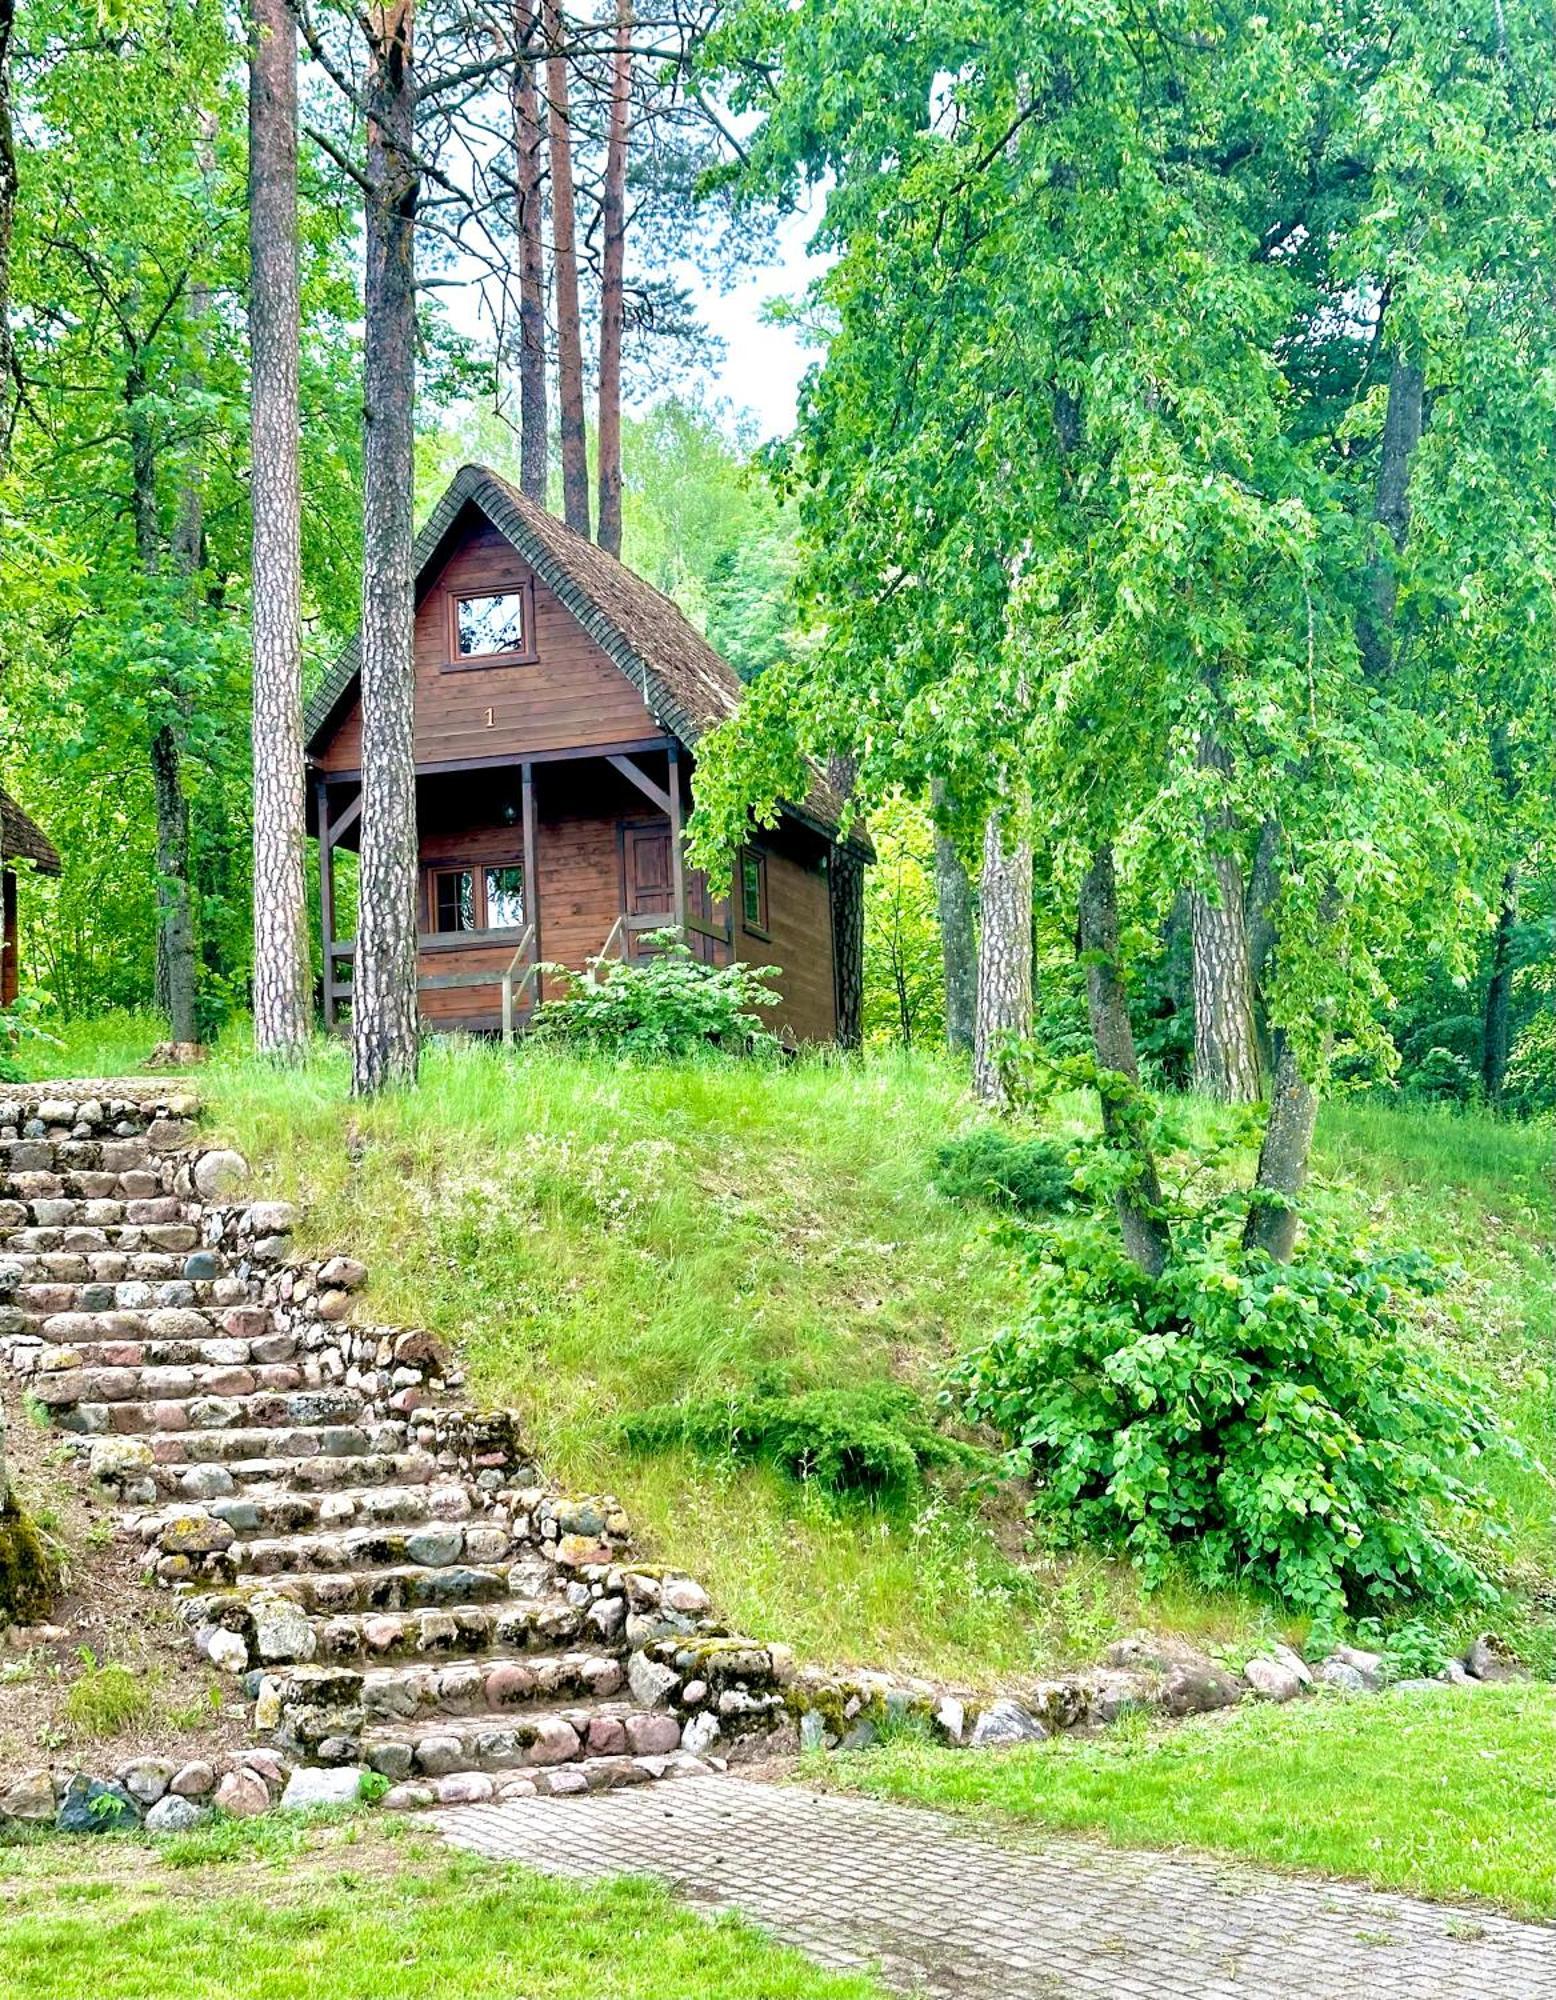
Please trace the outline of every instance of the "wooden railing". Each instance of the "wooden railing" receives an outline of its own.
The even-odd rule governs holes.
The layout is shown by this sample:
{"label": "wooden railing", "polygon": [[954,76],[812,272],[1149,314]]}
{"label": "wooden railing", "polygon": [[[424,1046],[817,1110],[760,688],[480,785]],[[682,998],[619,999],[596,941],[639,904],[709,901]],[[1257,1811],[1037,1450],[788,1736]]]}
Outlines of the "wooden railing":
{"label": "wooden railing", "polygon": [[[502,1032],[505,1043],[513,1040],[517,1008],[531,982],[536,980],[540,968],[535,954],[536,932],[533,922],[523,928],[511,961],[500,972],[494,969],[445,973],[418,973],[417,992],[500,986],[502,997]],[[354,940],[334,940],[329,946],[326,976],[331,1000],[350,1000],[352,983],[337,976],[337,968],[353,964],[355,949]],[[497,941],[496,935],[451,933],[418,940],[418,951],[437,945],[451,949],[466,949]]]}
{"label": "wooden railing", "polygon": [[[525,927],[513,958],[501,977],[502,1003],[502,1037],[505,1044],[511,1044],[514,1038],[515,1003],[526,987],[538,975],[538,960],[534,957],[535,928],[533,922]],[[516,982],[515,976],[522,964],[523,969]]]}

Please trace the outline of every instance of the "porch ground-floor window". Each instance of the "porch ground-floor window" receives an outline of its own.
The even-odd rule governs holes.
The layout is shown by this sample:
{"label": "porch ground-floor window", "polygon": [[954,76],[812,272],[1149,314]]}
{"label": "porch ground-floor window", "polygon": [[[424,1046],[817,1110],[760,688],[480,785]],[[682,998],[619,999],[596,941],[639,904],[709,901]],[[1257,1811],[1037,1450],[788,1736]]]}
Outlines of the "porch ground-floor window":
{"label": "porch ground-floor window", "polygon": [[523,865],[508,863],[467,868],[439,866],[428,871],[427,907],[430,931],[438,934],[522,929],[526,921]]}

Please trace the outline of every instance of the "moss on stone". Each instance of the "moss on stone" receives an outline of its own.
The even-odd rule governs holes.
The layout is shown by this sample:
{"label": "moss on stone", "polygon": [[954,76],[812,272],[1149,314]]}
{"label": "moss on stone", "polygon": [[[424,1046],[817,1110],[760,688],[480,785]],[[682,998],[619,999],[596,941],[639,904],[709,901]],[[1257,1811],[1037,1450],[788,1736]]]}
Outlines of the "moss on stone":
{"label": "moss on stone", "polygon": [[0,1508],[0,1625],[36,1623],[46,1615],[59,1585],[58,1565],[35,1524],[12,1496]]}

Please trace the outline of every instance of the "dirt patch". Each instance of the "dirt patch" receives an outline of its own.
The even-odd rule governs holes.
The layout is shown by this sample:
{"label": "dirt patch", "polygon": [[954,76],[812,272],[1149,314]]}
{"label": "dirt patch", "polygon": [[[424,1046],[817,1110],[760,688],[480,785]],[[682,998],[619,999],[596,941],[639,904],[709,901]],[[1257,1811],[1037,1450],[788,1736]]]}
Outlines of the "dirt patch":
{"label": "dirt patch", "polygon": [[[208,1758],[248,1741],[247,1706],[232,1681],[222,1681],[196,1652],[172,1597],[142,1581],[139,1545],[118,1534],[115,1507],[92,1484],[59,1435],[42,1430],[26,1411],[15,1378],[0,1384],[9,1420],[7,1451],[17,1491],[61,1563],[62,1588],[45,1625],[0,1632],[0,1785],[39,1765],[73,1763],[104,1770],[144,1754]],[[133,1679],[133,1697],[142,1712],[123,1714],[124,1702],[89,1704],[91,1676],[106,1666],[122,1666]]]}

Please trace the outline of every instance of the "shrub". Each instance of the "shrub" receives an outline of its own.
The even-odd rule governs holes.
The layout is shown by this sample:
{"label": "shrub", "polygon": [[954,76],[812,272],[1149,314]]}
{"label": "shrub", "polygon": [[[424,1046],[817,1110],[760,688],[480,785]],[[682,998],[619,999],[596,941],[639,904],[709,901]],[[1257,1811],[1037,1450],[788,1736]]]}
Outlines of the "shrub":
{"label": "shrub", "polygon": [[714,968],[697,959],[674,931],[651,933],[652,955],[636,961],[593,960],[584,975],[547,965],[546,975],[567,985],[566,996],[537,1007],[531,1024],[533,1041],[597,1049],[644,1061],[670,1060],[713,1049],[734,1053],[776,1050],[777,1044],[755,1010],[777,1004],[769,984],[779,969],[738,963]]}
{"label": "shrub", "polygon": [[686,1448],[709,1454],[768,1461],[796,1480],[811,1482],[831,1494],[898,1502],[917,1495],[930,1469],[990,1470],[989,1454],[943,1434],[913,1392],[886,1384],[855,1389],[830,1389],[791,1394],[775,1393],[658,1407],[627,1418],[621,1426],[626,1443],[639,1450]]}
{"label": "shrub", "polygon": [[956,1379],[969,1417],[994,1424],[1010,1441],[1012,1462],[1036,1481],[1036,1505],[1067,1539],[1121,1540],[1151,1585],[1162,1581],[1176,1553],[1205,1582],[1257,1581],[1326,1625],[1342,1615],[1487,1597],[1490,1586],[1465,1550],[1468,1529],[1490,1523],[1490,1498],[1467,1477],[1468,1462],[1493,1442],[1517,1452],[1470,1386],[1407,1329],[1400,1294],[1434,1284],[1424,1258],[1374,1258],[1313,1232],[1301,1260],[1281,1267],[1239,1248],[1230,1220],[1213,1208],[1178,1224],[1174,1259],[1158,1281],[1135,1268],[1100,1221],[1079,1217],[1036,1245],[1030,1315],[959,1366]]}
{"label": "shrub", "polygon": [[1527,1116],[1535,1116],[1556,1110],[1556,1010],[1546,1008],[1535,1015],[1519,1033],[1511,1054],[1505,1082],[1505,1101],[1510,1109]]}
{"label": "shrub", "polygon": [[1469,1060],[1458,1052],[1442,1046],[1432,1046],[1403,1080],[1410,1094],[1429,1100],[1467,1102],[1475,1093],[1477,1079]]}
{"label": "shrub", "polygon": [[1026,1215],[1045,1215],[1076,1204],[1080,1198],[1073,1184],[1073,1169],[1064,1147],[1040,1138],[1019,1139],[995,1126],[985,1126],[945,1143],[935,1154],[935,1185],[944,1196],[962,1201],[983,1201],[995,1207]]}

